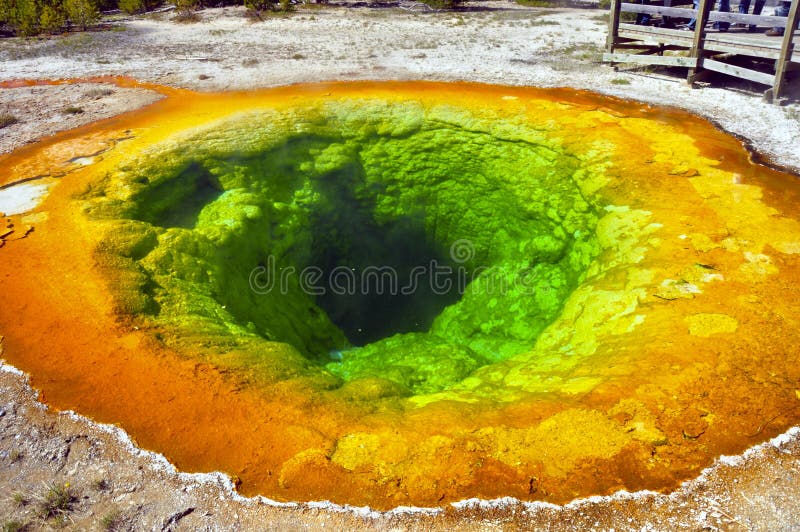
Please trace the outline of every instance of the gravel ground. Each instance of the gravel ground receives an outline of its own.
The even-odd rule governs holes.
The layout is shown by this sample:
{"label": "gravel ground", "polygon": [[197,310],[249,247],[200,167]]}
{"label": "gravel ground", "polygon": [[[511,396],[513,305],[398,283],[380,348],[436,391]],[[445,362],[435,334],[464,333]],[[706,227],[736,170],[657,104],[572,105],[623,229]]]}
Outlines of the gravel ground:
{"label": "gravel ground", "polygon": [[[483,2],[462,13],[417,13],[396,9],[321,7],[250,23],[239,8],[205,10],[198,25],[173,24],[170,12],[117,23],[113,30],[30,40],[0,39],[0,82],[123,75],[142,81],[206,91],[233,90],[333,79],[424,79],[585,88],[612,95],[687,109],[706,117],[740,138],[757,152],[756,158],[797,171],[800,167],[800,104],[778,107],[762,103],[756,87],[739,82],[693,90],[676,76],[639,71],[619,72],[597,63],[605,37],[604,12],[591,9],[542,10],[503,2]],[[62,525],[68,529],[159,530],[234,529],[248,530],[318,528],[355,529],[517,529],[716,530],[800,530],[800,432],[794,430],[737,458],[725,458],[671,495],[642,493],[592,498],[561,507],[512,501],[472,502],[427,512],[400,510],[383,514],[322,504],[278,506],[264,499],[246,499],[236,496],[225,476],[178,474],[163,458],[137,449],[119,429],[99,426],[78,416],[46,410],[22,375],[5,365],[0,379],[0,525],[26,524],[31,530]],[[73,83],[0,89],[0,112],[14,115],[19,122],[0,129],[0,154],[49,135],[141,107],[161,97],[155,92],[106,84]],[[53,499],[64,505],[46,518]]]}
{"label": "gravel ground", "polygon": [[6,113],[16,117],[18,121],[0,130],[0,154],[8,152],[23,145],[35,142],[44,137],[62,130],[72,129],[85,124],[114,116],[127,111],[141,107],[160,99],[160,95],[148,90],[120,88],[110,84],[97,84],[79,83],[70,85],[40,86],[0,89],[0,113]]}

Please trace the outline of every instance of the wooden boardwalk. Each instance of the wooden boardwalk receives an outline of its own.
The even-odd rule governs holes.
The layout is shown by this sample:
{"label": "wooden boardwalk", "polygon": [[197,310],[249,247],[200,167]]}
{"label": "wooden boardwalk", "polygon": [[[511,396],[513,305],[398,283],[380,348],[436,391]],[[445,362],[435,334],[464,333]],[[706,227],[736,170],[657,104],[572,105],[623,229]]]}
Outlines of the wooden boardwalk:
{"label": "wooden boardwalk", "polygon": [[[792,0],[788,17],[762,16],[713,11],[714,0],[701,0],[697,11],[688,8],[672,7],[672,0],[664,0],[665,6],[624,3],[620,0],[612,0],[606,51],[602,60],[612,63],[628,63],[688,68],[688,82],[693,84],[704,71],[718,72],[756,82],[768,86],[764,98],[775,103],[780,103],[785,92],[788,72],[800,69],[800,33],[798,29],[798,0]],[[667,23],[676,18],[689,19],[697,15],[697,23],[694,31],[624,23],[620,21],[621,13],[632,13],[659,16]],[[760,33],[730,31],[724,32],[713,31],[706,27],[709,22],[725,22],[733,24],[753,24],[761,27]],[[730,62],[741,57],[767,59],[772,68],[743,67]],[[766,27],[786,27],[783,37],[771,37],[762,33]],[[619,53],[622,49],[629,53]]]}

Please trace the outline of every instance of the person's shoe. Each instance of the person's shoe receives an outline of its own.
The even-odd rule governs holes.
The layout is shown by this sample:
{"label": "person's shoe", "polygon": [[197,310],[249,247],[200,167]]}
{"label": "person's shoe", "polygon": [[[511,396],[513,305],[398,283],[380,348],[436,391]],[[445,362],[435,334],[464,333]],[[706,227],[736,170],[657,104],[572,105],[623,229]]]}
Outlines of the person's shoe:
{"label": "person's shoe", "polygon": [[777,29],[774,28],[767,30],[764,35],[776,37],[777,36],[783,36],[784,34],[783,30],[779,30]]}
{"label": "person's shoe", "polygon": [[718,30],[720,32],[727,32],[729,28],[727,27],[729,26],[722,26],[719,22],[715,22],[712,27],[714,30]]}
{"label": "person's shoe", "polygon": [[757,30],[757,26],[755,25],[750,25],[748,28],[748,32],[751,33],[755,33]]}

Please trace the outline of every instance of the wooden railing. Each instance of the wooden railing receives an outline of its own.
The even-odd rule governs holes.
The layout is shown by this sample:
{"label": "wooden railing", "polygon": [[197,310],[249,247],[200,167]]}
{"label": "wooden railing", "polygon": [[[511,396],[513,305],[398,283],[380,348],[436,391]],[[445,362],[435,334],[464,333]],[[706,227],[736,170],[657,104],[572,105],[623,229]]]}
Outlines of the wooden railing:
{"label": "wooden railing", "polygon": [[[743,14],[727,12],[711,11],[708,18],[708,22],[717,22],[740,23],[750,25],[755,25],[785,28],[788,23],[788,18],[780,16],[758,15]],[[698,11],[691,8],[680,8],[628,3],[620,3],[620,12],[625,12],[658,15],[676,18],[694,18]]]}
{"label": "wooden railing", "polygon": [[[693,85],[703,70],[719,72],[771,86],[764,96],[769,100],[779,104],[786,82],[786,72],[800,63],[800,58],[795,56],[795,32],[798,27],[798,6],[800,0],[792,0],[788,16],[758,15],[713,11],[715,0],[700,0],[698,9],[672,7],[672,0],[664,0],[665,5],[638,4],[612,0],[604,61],[615,63],[632,63],[689,68],[688,81]],[[719,33],[708,39],[706,25],[710,22],[719,22],[781,28],[785,28],[782,40],[752,34],[746,41],[736,40],[735,34]],[[620,14],[627,13],[657,15],[669,19],[696,19],[694,33],[671,29],[622,24],[624,36],[620,36]],[[747,55],[775,60],[774,74],[733,65],[719,60],[728,58],[732,55]],[[639,50],[634,54],[614,53],[619,49]],[[684,51],[684,55],[664,55],[664,51]]]}

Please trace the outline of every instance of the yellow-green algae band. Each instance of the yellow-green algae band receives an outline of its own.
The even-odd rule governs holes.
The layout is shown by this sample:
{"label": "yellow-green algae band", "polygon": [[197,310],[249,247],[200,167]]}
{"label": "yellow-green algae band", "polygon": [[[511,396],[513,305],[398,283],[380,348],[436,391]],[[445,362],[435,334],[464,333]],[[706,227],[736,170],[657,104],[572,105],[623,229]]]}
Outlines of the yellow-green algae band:
{"label": "yellow-green algae band", "polygon": [[[244,114],[206,127],[177,142],[150,148],[146,156],[125,162],[85,193],[87,215],[111,226],[97,256],[115,278],[121,310],[152,316],[157,322],[221,344],[245,337],[253,340],[253,356],[259,359],[258,340],[286,342],[305,358],[283,356],[273,364],[286,365],[285,371],[306,373],[325,381],[325,388],[341,384],[324,370],[309,368],[305,360],[320,361],[331,374],[349,380],[367,377],[388,380],[397,392],[440,392],[465,378],[477,368],[530,350],[538,334],[552,321],[600,248],[595,230],[604,201],[590,193],[599,171],[562,147],[556,132],[486,111],[474,114],[448,105],[425,106],[417,102],[391,102],[361,99],[290,110]],[[413,266],[427,267],[427,255],[446,257],[456,242],[464,246],[465,257],[443,267],[457,267],[470,277],[465,293],[436,316],[428,331],[395,335],[355,350],[296,275],[274,278],[290,268],[295,271],[321,262],[330,267],[391,268],[412,291],[426,287],[409,285],[394,265],[419,259]],[[371,302],[359,292],[392,287],[360,284],[336,302],[343,312],[356,313]],[[403,297],[399,293],[378,310],[377,319],[391,322]],[[330,362],[328,353],[338,352],[342,361]],[[428,309],[413,308],[410,314],[420,316]]]}
{"label": "yellow-green algae band", "polygon": [[[108,285],[115,313],[139,335],[180,356],[233,376],[250,401],[263,401],[264,412],[241,442],[230,442],[230,456],[171,445],[169,431],[150,425],[141,431],[151,445],[181,463],[223,469],[240,477],[243,491],[285,499],[326,499],[382,507],[504,495],[560,501],[619,488],[670,488],[723,452],[736,452],[797,421],[797,321],[790,303],[796,298],[800,226],[789,207],[798,205],[796,179],[750,165],[738,144],[695,118],[578,93],[470,85],[379,83],[286,88],[247,94],[188,96],[129,120],[127,136],[110,129],[85,136],[86,146],[130,136],[83,167],[72,164],[44,208],[69,210],[91,236],[91,260]],[[303,291],[294,277],[284,290],[259,290],[252,278],[273,260],[279,271],[339,259],[364,264],[414,257],[413,241],[428,255],[451,260],[453,243],[469,242],[469,255],[456,261],[473,279],[463,294],[431,314],[423,327],[397,334],[376,315],[366,322],[387,335],[359,342],[336,326],[321,302]],[[22,159],[11,170],[15,180],[38,166]],[[40,165],[60,156],[57,143],[38,155]],[[116,418],[137,436],[136,419]],[[57,207],[54,198],[68,191],[70,200]],[[244,401],[238,393],[210,401]],[[75,139],[61,143],[63,150],[82,144]]]}

